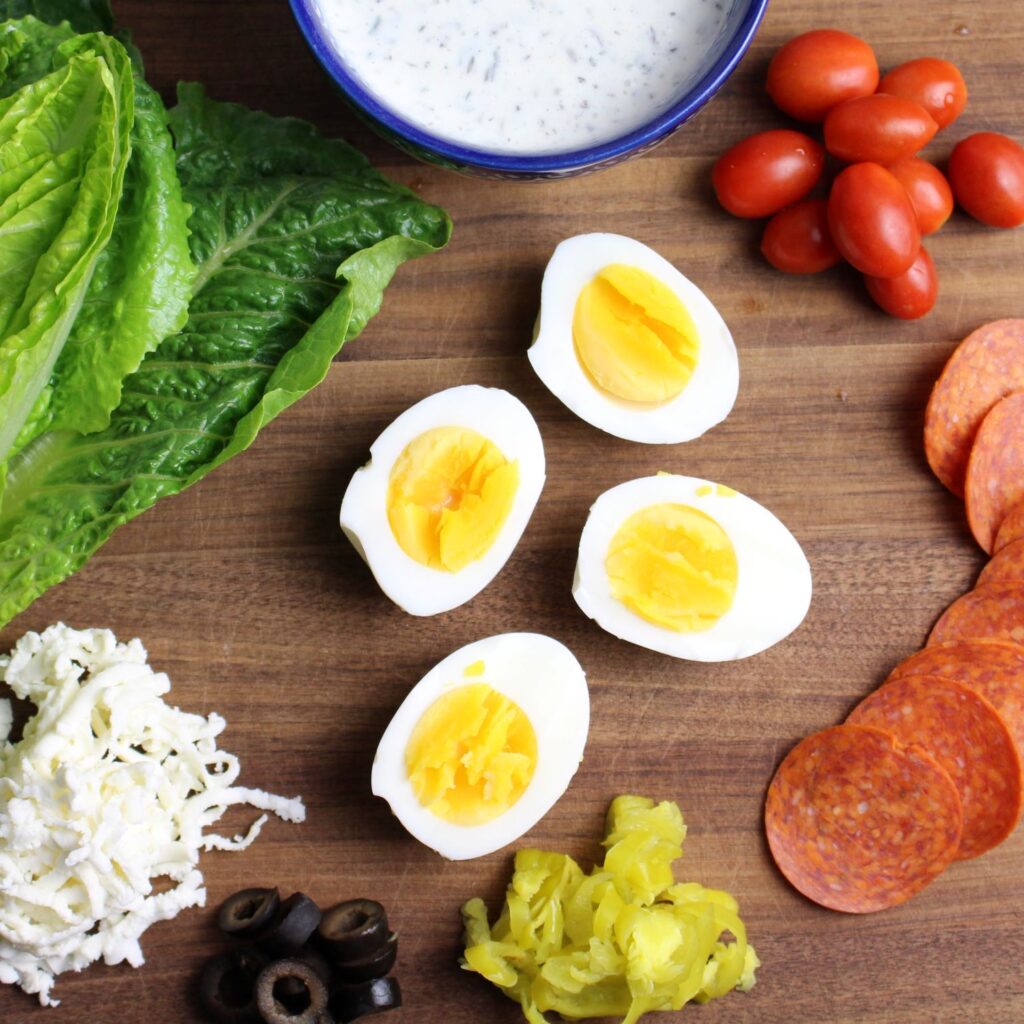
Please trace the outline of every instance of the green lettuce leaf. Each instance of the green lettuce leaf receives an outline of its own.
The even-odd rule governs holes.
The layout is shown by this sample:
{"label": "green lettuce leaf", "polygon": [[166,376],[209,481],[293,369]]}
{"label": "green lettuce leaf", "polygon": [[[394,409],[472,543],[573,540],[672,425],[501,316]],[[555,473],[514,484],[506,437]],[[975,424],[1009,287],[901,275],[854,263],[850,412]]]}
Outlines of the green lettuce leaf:
{"label": "green lettuce leaf", "polygon": [[[85,298],[46,390],[39,396],[17,446],[46,429],[68,429],[86,433],[104,428],[120,399],[121,382],[163,338],[184,326],[194,269],[188,247],[187,214],[175,168],[175,156],[162,101],[136,70],[134,122],[131,137],[131,155],[111,239],[99,256]],[[53,27],[28,16],[0,28],[0,98],[12,93],[52,71],[56,48],[76,35],[67,22]],[[23,37],[22,45],[12,53],[11,39]]]}
{"label": "green lettuce leaf", "polygon": [[321,381],[342,344],[356,335],[380,306],[383,291],[400,262],[445,245],[451,229],[447,215],[379,175],[360,154],[342,142],[322,139],[310,125],[208,100],[197,85],[179,89],[179,105],[170,113],[185,198],[193,207],[190,242],[198,270],[185,329],[165,340],[126,382],[108,429],[87,436],[51,431],[37,438],[12,461],[0,518],[0,620],[4,623],[48,588],[80,567],[116,528],[161,498],[179,492],[252,443],[260,428]]}
{"label": "green lettuce leaf", "polygon": [[140,75],[144,70],[141,54],[132,42],[130,32],[116,26],[109,0],[0,0],[0,21],[33,17],[52,26],[66,25],[74,33],[104,32],[115,37],[124,46]]}
{"label": "green lettuce leaf", "polygon": [[109,0],[0,0],[0,21],[32,16],[54,26],[66,21],[76,33],[104,32],[113,35],[114,21]]}
{"label": "green lettuce leaf", "polygon": [[[98,33],[73,37],[57,47],[53,71],[0,100],[0,279],[5,284],[0,293],[0,459],[6,458],[50,379],[81,305],[99,257],[111,237],[130,154],[130,134],[134,119],[134,86],[131,63],[124,47],[111,37]],[[24,33],[10,31],[10,23],[2,27],[6,40],[28,39]]]}
{"label": "green lettuce leaf", "polygon": [[159,95],[138,76],[135,83],[135,120],[132,135],[132,154],[111,239],[98,259],[90,287],[54,372],[55,385],[47,418],[48,429],[92,432],[108,426],[111,412],[120,402],[122,382],[165,337],[181,329],[185,324],[194,270],[188,243],[188,209],[182,197],[165,109]]}
{"label": "green lettuce leaf", "polygon": [[51,25],[32,17],[7,22],[3,15],[4,7],[0,0],[0,97],[7,97],[27,85],[37,81],[54,70],[56,49],[75,35],[75,31],[66,23]]}

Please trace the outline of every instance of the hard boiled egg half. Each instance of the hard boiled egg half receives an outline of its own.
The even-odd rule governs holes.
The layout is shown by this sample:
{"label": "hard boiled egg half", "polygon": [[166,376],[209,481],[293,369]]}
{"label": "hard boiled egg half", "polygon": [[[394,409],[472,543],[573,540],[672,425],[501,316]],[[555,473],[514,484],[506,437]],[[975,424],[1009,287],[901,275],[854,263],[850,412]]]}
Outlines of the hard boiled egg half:
{"label": "hard boiled egg half", "polygon": [[693,661],[716,662],[746,658],[769,648],[795,630],[808,612],[812,589],[810,567],[800,545],[787,528],[763,506],[726,486],[691,477],[661,474],[626,482],[603,493],[593,505],[581,537],[573,594],[580,608],[610,634],[661,653]]}
{"label": "hard boiled egg half", "polygon": [[650,443],[676,443],[696,438],[724,419],[735,404],[739,380],[738,358],[733,339],[722,317],[702,291],[659,254],[638,241],[617,234],[594,233],[569,238],[558,245],[547,266],[542,285],[541,306],[529,359],[538,375],[551,392],[583,420],[621,439]]}
{"label": "hard boiled egg half", "polygon": [[507,633],[471,643],[439,662],[409,693],[383,735],[373,763],[372,792],[388,801],[394,814],[413,836],[448,859],[461,860],[481,856],[503,847],[530,829],[563,794],[582,760],[589,724],[589,693],[583,669],[567,647],[550,637],[531,633]]}
{"label": "hard boiled egg half", "polygon": [[446,611],[463,604],[485,587],[505,565],[528,523],[545,481],[545,458],[541,436],[531,413],[517,398],[500,389],[466,385],[442,391],[420,401],[394,420],[370,447],[370,461],[354,474],[343,498],[339,522],[388,597],[411,614],[423,616]]}

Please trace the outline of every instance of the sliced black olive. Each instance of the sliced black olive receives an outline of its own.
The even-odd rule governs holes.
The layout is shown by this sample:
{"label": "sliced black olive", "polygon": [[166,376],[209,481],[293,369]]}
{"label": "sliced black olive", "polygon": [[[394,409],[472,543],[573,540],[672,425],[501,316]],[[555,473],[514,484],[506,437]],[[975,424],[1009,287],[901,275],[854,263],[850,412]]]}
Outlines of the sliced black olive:
{"label": "sliced black olive", "polygon": [[211,1020],[217,1022],[230,1022],[234,1024],[245,1024],[261,1020],[256,1005],[255,993],[257,978],[267,963],[267,957],[255,950],[234,950],[228,953],[210,959],[204,967],[199,984],[200,999]]}
{"label": "sliced black olive", "polygon": [[226,933],[239,938],[250,938],[273,921],[280,903],[279,894],[276,888],[253,888],[240,891],[229,897],[221,906],[218,913],[218,926]]}
{"label": "sliced black olive", "polygon": [[380,903],[367,899],[354,899],[342,903],[325,912],[318,929],[318,934],[325,948],[335,960],[344,961],[366,957],[374,953],[386,943],[389,932],[386,912]]}
{"label": "sliced black olive", "polygon": [[281,902],[274,919],[270,924],[253,937],[265,949],[275,954],[284,955],[295,953],[303,947],[317,928],[321,919],[321,912],[316,903],[303,893],[296,893]]}
{"label": "sliced black olive", "polygon": [[384,977],[394,966],[397,955],[397,934],[390,933],[385,943],[375,952],[369,956],[342,962],[335,962],[335,976],[339,982],[350,984],[365,982]]}
{"label": "sliced black olive", "polygon": [[285,958],[274,962],[265,967],[259,975],[256,985],[256,1003],[261,1019],[268,1024],[325,1024],[329,1017],[328,985],[309,964],[295,958]]}
{"label": "sliced black olive", "polygon": [[400,987],[395,978],[380,978],[359,984],[338,986],[332,994],[330,1002],[331,1011],[337,1020],[345,1024],[367,1015],[379,1013],[400,1007],[402,1003]]}
{"label": "sliced black olive", "polygon": [[[333,969],[324,956],[314,949],[307,947],[294,955],[293,959],[299,960],[309,966],[330,989],[333,979]],[[287,978],[278,983],[281,987],[281,993],[286,996],[299,994],[304,985],[296,978]]]}

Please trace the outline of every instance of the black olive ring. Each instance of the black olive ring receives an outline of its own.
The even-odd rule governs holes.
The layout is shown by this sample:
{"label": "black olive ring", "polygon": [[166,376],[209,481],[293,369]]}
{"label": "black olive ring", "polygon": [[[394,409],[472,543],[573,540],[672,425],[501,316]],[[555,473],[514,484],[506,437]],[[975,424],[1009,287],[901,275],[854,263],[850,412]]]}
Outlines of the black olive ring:
{"label": "black olive ring", "polygon": [[205,965],[199,983],[199,995],[202,1003],[212,1020],[226,1024],[248,1024],[259,1019],[255,998],[256,980],[267,964],[267,958],[256,950],[233,950],[227,953],[211,958]]}
{"label": "black olive ring", "polygon": [[321,911],[315,902],[303,893],[299,892],[292,895],[281,903],[273,920],[261,930],[253,934],[253,938],[260,946],[277,955],[288,955],[299,951],[306,943],[316,930],[321,920]]}
{"label": "black olive ring", "polygon": [[277,888],[252,888],[238,891],[223,902],[218,913],[218,926],[223,932],[238,938],[249,938],[265,927],[274,919],[280,904],[279,894]]}
{"label": "black olive ring", "polygon": [[401,1007],[402,1001],[400,988],[396,978],[380,978],[355,985],[343,985],[336,988],[331,997],[330,1008],[337,1020],[345,1024],[367,1015],[379,1013]]}
{"label": "black olive ring", "polygon": [[264,968],[257,979],[255,993],[257,1008],[265,1024],[321,1024],[329,1013],[328,1006],[329,993],[327,984],[310,964],[298,959],[287,958],[276,961]]}
{"label": "black olive ring", "polygon": [[341,962],[369,957],[387,942],[389,932],[387,916],[384,908],[379,902],[368,899],[353,899],[339,904],[325,912],[318,928],[318,935],[327,951],[335,960]]}
{"label": "black olive ring", "polygon": [[385,942],[377,951],[366,957],[335,963],[334,968],[335,976],[339,982],[349,984],[365,982],[381,978],[388,974],[394,966],[397,956],[397,934],[390,933]]}

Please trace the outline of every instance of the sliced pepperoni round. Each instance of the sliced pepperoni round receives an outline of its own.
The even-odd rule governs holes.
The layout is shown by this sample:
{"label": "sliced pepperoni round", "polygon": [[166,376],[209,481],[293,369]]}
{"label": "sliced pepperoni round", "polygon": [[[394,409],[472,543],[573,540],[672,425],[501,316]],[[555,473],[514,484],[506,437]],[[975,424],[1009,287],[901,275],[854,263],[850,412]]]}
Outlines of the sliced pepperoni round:
{"label": "sliced pepperoni round", "polygon": [[936,676],[906,675],[884,685],[855,707],[846,722],[890,731],[900,743],[918,745],[930,754],[949,774],[960,794],[963,813],[963,830],[957,859],[974,858],[996,846],[1010,835],[1020,818],[1024,788],[1021,760],[1008,727],[994,707],[977,692],[960,683]]}
{"label": "sliced pepperoni round", "polygon": [[997,531],[1011,509],[1024,498],[1024,391],[1002,399],[987,413],[978,430],[972,447],[965,478],[965,494],[968,522],[977,541],[985,551],[991,553]]}
{"label": "sliced pepperoni round", "polygon": [[996,552],[982,571],[977,581],[978,585],[984,585],[991,582],[1010,581],[1024,582],[1024,539],[1012,542]]}
{"label": "sliced pepperoni round", "polygon": [[961,800],[949,774],[921,748],[901,746],[888,731],[845,724],[813,734],[794,747],[779,766],[766,795],[765,826],[769,846],[780,871],[798,891],[821,906],[852,913],[868,913],[901,904],[934,880],[956,856],[962,828]]}
{"label": "sliced pepperoni round", "polygon": [[1013,643],[989,640],[965,640],[947,642],[924,648],[899,664],[891,673],[887,682],[906,675],[930,675],[953,680],[969,687],[984,696],[999,712],[1014,738],[1019,753],[1024,759],[1024,647]]}
{"label": "sliced pepperoni round", "polygon": [[995,581],[978,586],[955,601],[942,615],[933,628],[927,642],[928,646],[954,640],[993,639],[1024,645],[1024,582],[1012,581]]}
{"label": "sliced pepperoni round", "polygon": [[997,532],[992,552],[997,553],[1007,546],[1015,541],[1024,539],[1024,502],[1019,502],[1007,514]]}
{"label": "sliced pepperoni round", "polygon": [[1003,397],[1024,388],[1024,319],[1004,319],[987,324],[972,332],[954,351],[933,389],[925,414],[925,450],[929,464],[941,482],[958,496],[963,496],[965,474],[974,437],[986,413]]}

